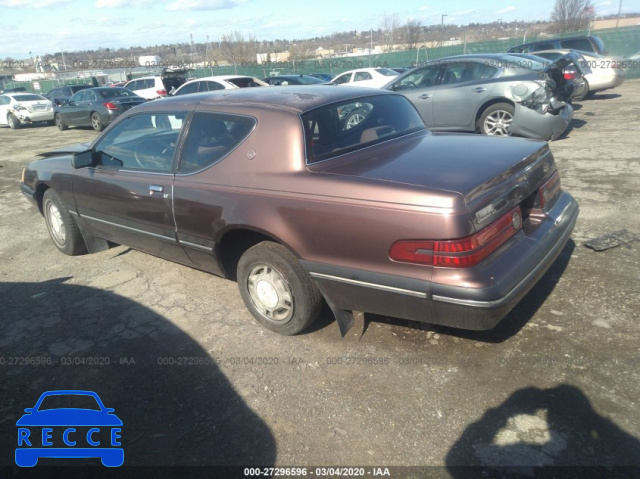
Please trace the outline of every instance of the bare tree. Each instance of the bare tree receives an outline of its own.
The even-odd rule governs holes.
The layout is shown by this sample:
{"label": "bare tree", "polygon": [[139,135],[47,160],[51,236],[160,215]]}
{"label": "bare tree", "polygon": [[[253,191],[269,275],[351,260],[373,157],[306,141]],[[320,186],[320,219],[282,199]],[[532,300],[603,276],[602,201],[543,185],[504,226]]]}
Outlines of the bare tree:
{"label": "bare tree", "polygon": [[250,35],[247,40],[240,31],[232,31],[231,33],[222,35],[220,43],[220,52],[223,58],[234,66],[237,74],[238,65],[248,64],[253,65],[257,58],[257,44],[254,36]]}
{"label": "bare tree", "polygon": [[582,30],[588,28],[589,24],[594,18],[594,7],[590,0],[556,0],[551,16],[551,20],[555,23],[556,30],[560,33],[572,31]]}
{"label": "bare tree", "polygon": [[384,14],[381,23],[379,24],[379,28],[382,32],[383,38],[383,49],[385,52],[389,52],[393,50],[393,47],[396,42],[396,38],[398,31],[400,27],[400,23],[397,14]]}
{"label": "bare tree", "polygon": [[422,32],[422,28],[421,21],[413,19],[408,19],[404,27],[405,32],[405,42],[409,50],[415,49],[417,44],[420,42]]}

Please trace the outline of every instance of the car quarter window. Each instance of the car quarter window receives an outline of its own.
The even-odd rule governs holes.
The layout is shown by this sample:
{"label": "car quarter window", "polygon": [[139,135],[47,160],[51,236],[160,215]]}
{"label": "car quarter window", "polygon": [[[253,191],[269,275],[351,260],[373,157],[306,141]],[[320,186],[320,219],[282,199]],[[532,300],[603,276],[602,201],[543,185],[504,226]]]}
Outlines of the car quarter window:
{"label": "car quarter window", "polygon": [[154,112],[134,115],[120,122],[112,129],[106,133],[94,148],[94,162],[96,166],[113,169],[140,170],[169,173],[173,171],[174,157],[183,121],[187,117],[187,112],[175,113],[162,113]]}
{"label": "car quarter window", "polygon": [[562,40],[560,42],[562,49],[571,49],[585,51],[589,51],[593,52],[594,48],[587,38],[580,39]]}
{"label": "car quarter window", "polygon": [[96,96],[94,92],[92,91],[85,91],[85,93],[83,99],[85,101],[96,101]]}
{"label": "car quarter window", "polygon": [[304,128],[308,163],[315,163],[383,141],[424,129],[424,123],[414,107],[403,95],[380,95],[342,102],[318,108],[302,115]]}
{"label": "car quarter window", "polygon": [[189,94],[198,92],[198,90],[200,82],[192,82],[186,84],[178,91],[176,95],[179,96],[185,94]]}
{"label": "car quarter window", "polygon": [[531,51],[538,51],[549,50],[554,48],[554,44],[552,43],[542,43],[540,44],[536,44],[531,47]]}
{"label": "car quarter window", "polygon": [[251,132],[256,122],[254,118],[249,117],[202,112],[196,112],[191,120],[182,152],[178,173],[187,174],[201,170],[218,162],[244,140]]}
{"label": "car quarter window", "polygon": [[224,89],[224,86],[217,82],[213,81],[205,81],[207,82],[202,82],[203,84],[200,90],[201,91],[212,91]]}
{"label": "car quarter window", "polygon": [[339,76],[332,81],[337,84],[341,84],[348,83],[350,80],[352,74],[351,73],[347,73],[349,74],[346,74]]}
{"label": "car quarter window", "polygon": [[84,92],[82,91],[76,92],[78,93],[73,94],[69,101],[71,101],[75,102],[82,101],[83,95],[84,97]]}

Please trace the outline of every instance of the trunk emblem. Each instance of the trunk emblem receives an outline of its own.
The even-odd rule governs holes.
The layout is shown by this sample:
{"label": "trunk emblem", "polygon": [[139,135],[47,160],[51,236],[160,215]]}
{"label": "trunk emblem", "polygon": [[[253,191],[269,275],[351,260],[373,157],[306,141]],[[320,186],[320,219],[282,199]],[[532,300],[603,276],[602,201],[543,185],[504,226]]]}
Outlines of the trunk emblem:
{"label": "trunk emblem", "polygon": [[515,230],[519,230],[522,226],[522,219],[518,211],[514,211],[512,215],[512,224]]}

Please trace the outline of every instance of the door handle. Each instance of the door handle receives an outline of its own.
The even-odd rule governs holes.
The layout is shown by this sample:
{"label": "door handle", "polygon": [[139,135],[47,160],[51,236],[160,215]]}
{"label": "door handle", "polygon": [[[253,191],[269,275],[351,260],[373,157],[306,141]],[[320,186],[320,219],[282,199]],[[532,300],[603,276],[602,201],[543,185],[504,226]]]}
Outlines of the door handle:
{"label": "door handle", "polygon": [[419,99],[427,99],[431,98],[431,95],[426,93],[425,93],[421,95],[420,94]]}
{"label": "door handle", "polygon": [[149,192],[150,196],[153,196],[154,193],[157,193],[162,194],[164,191],[164,187],[160,185],[150,185],[149,188]]}
{"label": "door handle", "polygon": [[478,93],[480,93],[486,91],[487,89],[483,87],[478,87],[474,89],[471,91]]}

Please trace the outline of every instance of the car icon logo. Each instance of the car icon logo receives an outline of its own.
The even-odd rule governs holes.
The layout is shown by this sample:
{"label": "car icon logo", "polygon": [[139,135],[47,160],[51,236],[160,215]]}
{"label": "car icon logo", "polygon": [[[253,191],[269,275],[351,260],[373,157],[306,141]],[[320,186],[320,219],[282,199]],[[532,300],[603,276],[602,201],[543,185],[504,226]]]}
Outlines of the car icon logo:
{"label": "car icon logo", "polygon": [[25,408],[25,414],[16,423],[18,430],[18,446],[15,451],[15,463],[21,467],[34,467],[40,458],[100,458],[103,465],[107,467],[120,467],[124,461],[124,452],[121,446],[121,428],[124,424],[114,413],[114,408],[106,408],[97,394],[93,391],[75,390],[57,390],[44,392],[40,397],[33,408]]}

